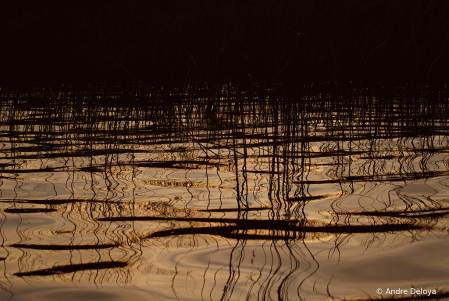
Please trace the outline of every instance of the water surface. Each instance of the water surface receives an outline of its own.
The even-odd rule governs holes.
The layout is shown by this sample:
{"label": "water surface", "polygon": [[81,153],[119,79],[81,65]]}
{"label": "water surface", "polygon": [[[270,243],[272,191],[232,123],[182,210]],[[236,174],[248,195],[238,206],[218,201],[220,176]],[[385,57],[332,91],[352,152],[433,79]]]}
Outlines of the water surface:
{"label": "water surface", "polygon": [[3,90],[0,109],[0,218],[1,234],[0,263],[3,267],[0,283],[2,300],[58,300],[62,294],[68,300],[311,300],[393,297],[377,294],[376,290],[421,288],[436,291],[429,298],[449,297],[447,285],[449,279],[448,240],[449,190],[448,95],[445,89],[400,87],[395,89],[367,89],[359,87],[305,86],[292,93],[279,87],[272,89],[256,86],[243,90],[226,86],[208,88],[193,86],[172,93],[124,87],[96,86],[81,92],[67,87],[51,92],[40,89],[29,91]]}

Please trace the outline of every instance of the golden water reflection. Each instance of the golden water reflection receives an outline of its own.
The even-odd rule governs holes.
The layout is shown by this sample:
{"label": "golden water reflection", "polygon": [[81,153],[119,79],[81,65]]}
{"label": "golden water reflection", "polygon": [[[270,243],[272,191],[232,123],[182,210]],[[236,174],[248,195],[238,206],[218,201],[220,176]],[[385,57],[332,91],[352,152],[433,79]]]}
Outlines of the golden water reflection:
{"label": "golden water reflection", "polygon": [[78,92],[67,89],[48,95],[42,91],[22,93],[11,91],[3,94],[1,103],[0,214],[2,244],[0,258],[4,271],[0,279],[2,300],[52,300],[63,294],[73,299],[110,300],[268,300],[312,300],[354,298],[377,298],[376,288],[418,287],[437,290],[440,298],[447,294],[448,262],[446,258],[449,208],[448,111],[447,92],[423,89],[412,93],[406,89],[366,91],[362,89],[318,90],[304,89],[291,96],[259,87],[251,92],[244,92],[225,86],[211,94],[198,89],[196,93],[161,94],[156,97],[136,90],[132,95],[99,87],[95,90]]}

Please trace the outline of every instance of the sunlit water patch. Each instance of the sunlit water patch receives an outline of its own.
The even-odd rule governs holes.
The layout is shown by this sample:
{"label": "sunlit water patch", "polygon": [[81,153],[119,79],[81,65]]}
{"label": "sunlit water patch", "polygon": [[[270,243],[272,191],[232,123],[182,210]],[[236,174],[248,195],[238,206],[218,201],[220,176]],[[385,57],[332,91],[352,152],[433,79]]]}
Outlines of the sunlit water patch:
{"label": "sunlit water patch", "polygon": [[446,90],[405,88],[368,90],[360,88],[320,89],[305,87],[292,94],[255,85],[250,91],[240,91],[229,86],[169,94],[134,91],[112,93],[100,85],[97,90],[78,92],[67,89],[47,94],[40,90],[32,92],[3,92],[0,112],[0,219],[2,243],[0,259],[4,272],[0,278],[1,300],[54,300],[62,293],[75,300],[276,300],[370,299],[394,297],[376,290],[421,288],[436,292],[427,298],[448,297],[449,263],[445,251],[448,247],[449,177],[448,96]]}

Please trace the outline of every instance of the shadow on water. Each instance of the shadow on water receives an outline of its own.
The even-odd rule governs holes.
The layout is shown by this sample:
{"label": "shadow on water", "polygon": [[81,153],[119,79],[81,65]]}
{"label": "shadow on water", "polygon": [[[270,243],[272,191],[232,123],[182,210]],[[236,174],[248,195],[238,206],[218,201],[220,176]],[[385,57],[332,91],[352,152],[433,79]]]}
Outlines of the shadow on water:
{"label": "shadow on water", "polygon": [[117,268],[124,267],[128,264],[124,262],[97,262],[99,263],[75,264],[68,265],[62,266],[55,266],[50,269],[36,270],[28,272],[16,273],[14,275],[19,277],[32,276],[45,276],[66,273],[70,273],[87,270],[96,270]]}
{"label": "shadow on water", "polygon": [[[28,91],[2,90],[0,113],[0,169],[1,247],[0,260],[5,268],[0,283],[5,292],[13,292],[18,278],[31,282],[50,283],[46,277],[65,283],[132,285],[167,299],[194,299],[199,296],[213,300],[272,300],[342,298],[360,298],[362,289],[374,300],[378,285],[404,285],[400,278],[388,283],[380,279],[351,287],[344,265],[358,265],[350,259],[371,250],[392,250],[432,238],[435,247],[448,232],[449,197],[448,96],[446,87],[418,87],[402,86],[392,90],[328,84],[302,86],[292,93],[281,88],[256,85],[244,91],[230,85],[207,87],[192,84],[184,89],[167,92],[163,90],[146,91],[137,87],[99,85],[80,92],[63,86],[57,91],[34,90]],[[439,281],[429,282],[439,293],[430,297],[435,299],[448,297],[443,285],[449,278],[446,273]],[[417,276],[410,280],[426,284],[426,278]],[[367,255],[367,263],[375,259],[375,255]]]}

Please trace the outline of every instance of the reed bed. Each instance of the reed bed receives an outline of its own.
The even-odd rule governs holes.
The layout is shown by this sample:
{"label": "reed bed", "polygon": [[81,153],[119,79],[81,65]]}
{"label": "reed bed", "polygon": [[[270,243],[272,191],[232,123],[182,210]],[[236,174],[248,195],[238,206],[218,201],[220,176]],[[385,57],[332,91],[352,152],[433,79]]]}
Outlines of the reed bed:
{"label": "reed bed", "polygon": [[[16,229],[21,242],[11,243],[8,248],[23,253],[18,267],[10,274],[23,278],[52,276],[67,280],[70,274],[89,282],[100,269],[103,278],[124,285],[132,281],[132,272],[142,272],[147,252],[161,243],[181,242],[194,247],[198,238],[235,242],[230,255],[228,276],[220,296],[222,300],[232,299],[234,289],[241,284],[240,274],[250,244],[264,242],[288,255],[290,267],[282,266],[282,275],[271,272],[261,274],[259,298],[275,295],[282,299],[292,294],[292,285],[298,297],[307,289],[302,283],[312,275],[291,262],[304,261],[315,267],[314,255],[307,248],[306,241],[330,240],[329,254],[337,253],[354,235],[365,235],[365,246],[382,245],[391,236],[397,239],[410,239],[447,230],[448,205],[436,193],[418,196],[400,190],[418,183],[443,187],[449,173],[448,156],[448,93],[446,87],[400,86],[393,89],[382,87],[362,87],[357,84],[338,85],[331,83],[298,86],[294,91],[282,85],[253,84],[243,89],[232,84],[212,85],[192,83],[182,89],[146,88],[139,85],[93,85],[81,90],[66,85],[50,91],[34,88],[27,90],[2,89],[0,112],[2,167],[0,176],[3,192],[0,202],[4,224],[18,216],[25,218],[41,215],[51,217],[55,222],[48,228],[25,226]],[[79,252],[81,258],[63,264],[50,256],[51,252]],[[391,192],[385,197],[377,189],[386,189]],[[250,295],[255,292],[252,287],[243,293]]]}

